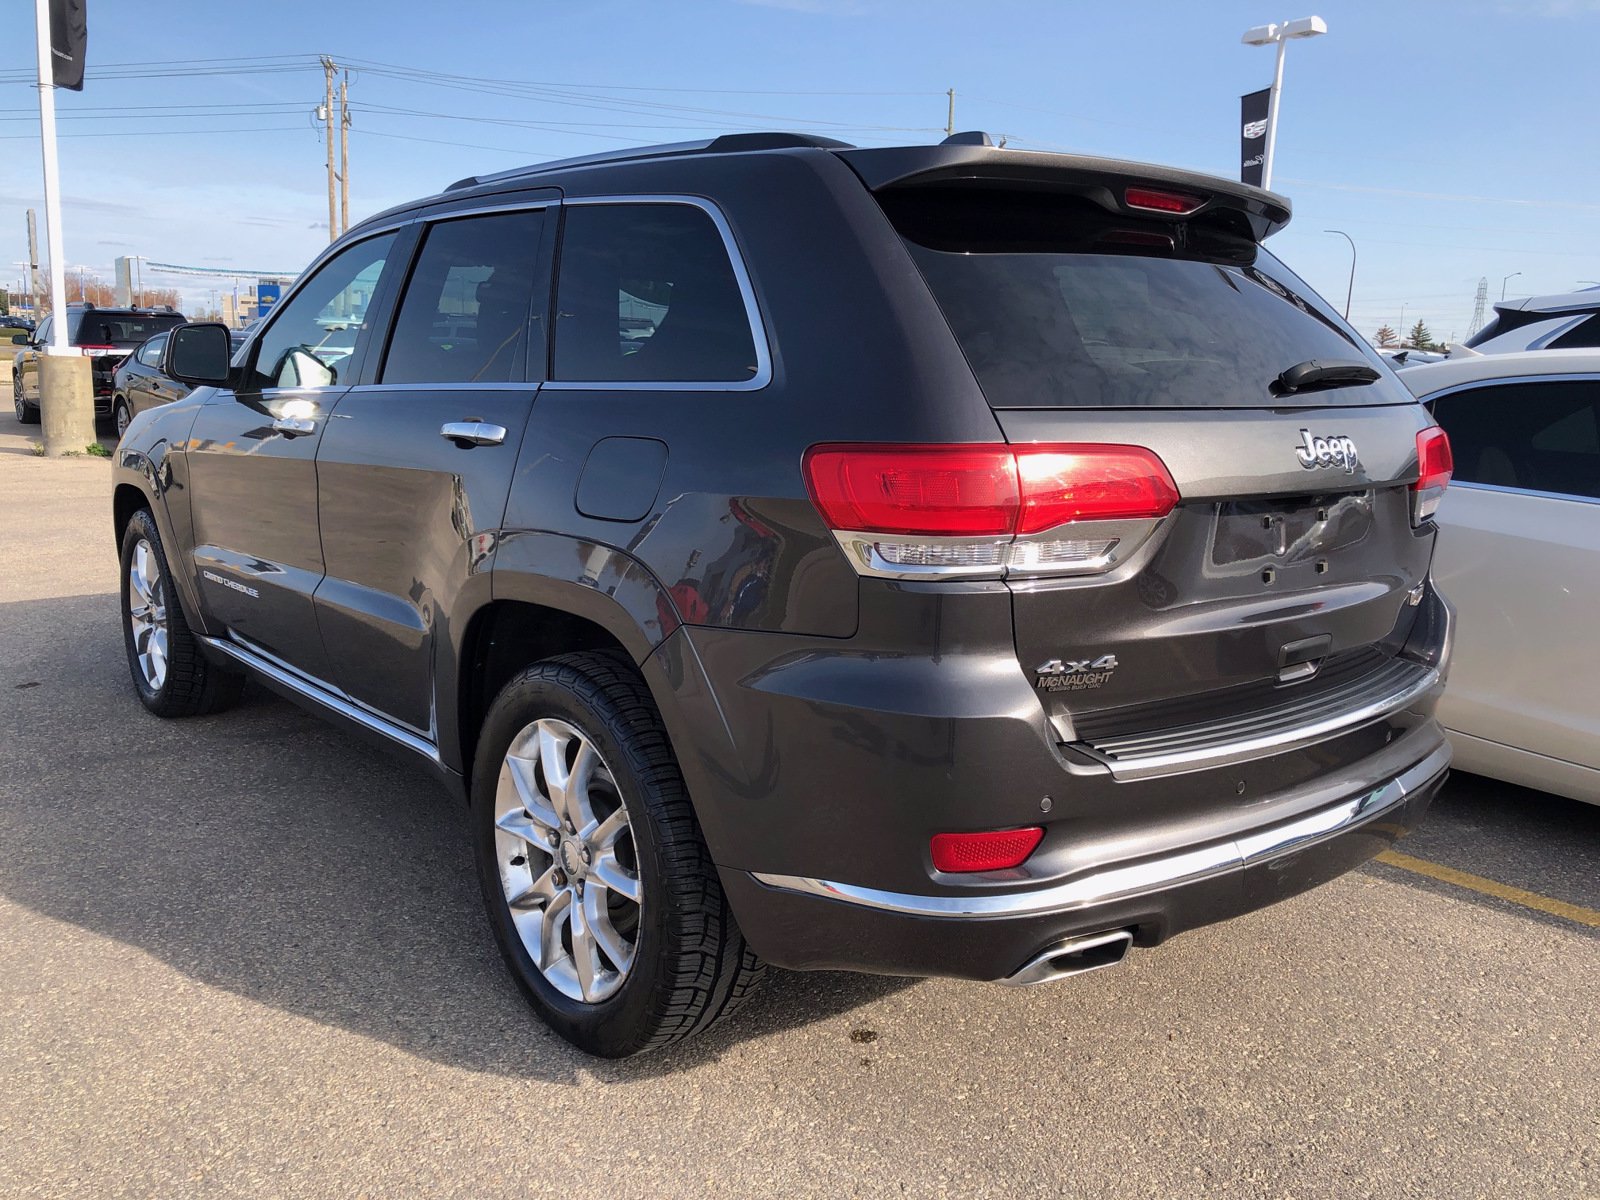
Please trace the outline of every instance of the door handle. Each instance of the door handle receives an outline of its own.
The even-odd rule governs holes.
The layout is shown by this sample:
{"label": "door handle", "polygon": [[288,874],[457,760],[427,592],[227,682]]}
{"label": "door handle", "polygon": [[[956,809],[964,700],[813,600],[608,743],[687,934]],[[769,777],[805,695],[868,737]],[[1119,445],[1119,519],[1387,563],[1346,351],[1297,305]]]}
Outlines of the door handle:
{"label": "door handle", "polygon": [[314,433],[316,428],[315,419],[300,417],[278,417],[272,423],[272,428],[275,432],[291,437]]}
{"label": "door handle", "polygon": [[475,446],[498,445],[503,443],[507,435],[507,430],[501,426],[480,421],[446,422],[441,428],[440,433],[442,437],[463,448]]}

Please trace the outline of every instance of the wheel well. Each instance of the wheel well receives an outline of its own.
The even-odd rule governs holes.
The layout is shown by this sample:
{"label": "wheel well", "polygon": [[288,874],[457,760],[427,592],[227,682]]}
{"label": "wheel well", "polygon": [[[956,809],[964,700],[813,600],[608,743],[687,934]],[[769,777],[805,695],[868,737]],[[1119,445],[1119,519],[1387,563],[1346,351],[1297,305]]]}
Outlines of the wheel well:
{"label": "wheel well", "polygon": [[478,735],[490,705],[503,686],[524,667],[555,655],[585,650],[610,649],[627,654],[621,642],[600,625],[562,610],[520,601],[494,601],[474,616],[463,645],[458,686],[458,718],[463,768],[470,776]]}
{"label": "wheel well", "polygon": [[137,511],[150,506],[143,492],[136,486],[124,483],[117,485],[113,496],[114,530],[118,546],[120,547],[122,538],[129,522]]}

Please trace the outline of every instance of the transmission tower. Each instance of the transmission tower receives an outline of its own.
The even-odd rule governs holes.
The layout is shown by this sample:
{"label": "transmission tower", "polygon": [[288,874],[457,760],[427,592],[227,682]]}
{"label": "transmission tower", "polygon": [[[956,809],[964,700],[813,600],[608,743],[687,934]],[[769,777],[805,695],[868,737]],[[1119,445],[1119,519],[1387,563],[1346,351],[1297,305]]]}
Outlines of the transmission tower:
{"label": "transmission tower", "polygon": [[1469,338],[1485,323],[1487,298],[1487,277],[1480,277],[1475,298],[1475,305],[1471,321],[1469,323]]}

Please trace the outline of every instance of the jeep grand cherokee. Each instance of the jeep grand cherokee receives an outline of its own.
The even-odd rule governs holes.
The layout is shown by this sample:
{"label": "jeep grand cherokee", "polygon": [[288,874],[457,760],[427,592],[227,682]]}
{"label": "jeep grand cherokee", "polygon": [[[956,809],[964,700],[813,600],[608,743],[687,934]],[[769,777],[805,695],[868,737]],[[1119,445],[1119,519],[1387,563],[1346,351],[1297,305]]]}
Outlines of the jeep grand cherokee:
{"label": "jeep grand cherokee", "polygon": [[473,179],[367,220],[327,250],[236,356],[221,326],[187,325],[170,336],[163,369],[197,390],[134,419],[119,450],[114,503],[128,659],[139,698],[163,717],[224,708],[247,676],[418,760],[466,802],[489,919],[512,974],[547,1023],[590,1053],[622,1056],[700,1031],[747,996],[766,964],[1035,984],[1118,962],[1126,950],[1293,895],[1359,864],[1414,824],[1445,776],[1448,753],[1432,714],[1445,670],[1451,617],[1429,578],[1436,507],[1451,471],[1447,440],[1358,335],[1261,244],[1290,218],[1284,198],[1236,183],[1160,166],[958,144],[865,150],[806,136],[764,133],[573,160]]}

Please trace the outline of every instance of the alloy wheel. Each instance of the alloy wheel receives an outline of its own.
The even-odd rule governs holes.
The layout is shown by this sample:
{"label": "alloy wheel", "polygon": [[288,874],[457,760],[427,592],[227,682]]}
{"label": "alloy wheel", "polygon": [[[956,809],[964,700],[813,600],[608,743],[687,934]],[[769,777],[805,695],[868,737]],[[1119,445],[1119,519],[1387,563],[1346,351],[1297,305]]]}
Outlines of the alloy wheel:
{"label": "alloy wheel", "polygon": [[135,546],[128,566],[128,619],[132,635],[137,666],[145,684],[153,693],[159,691],[166,680],[168,664],[168,625],[164,581],[157,556],[150,542],[142,537]]}
{"label": "alloy wheel", "polygon": [[618,785],[594,742],[576,726],[549,717],[526,726],[513,738],[501,766],[495,796],[495,846],[501,886],[522,945],[546,981],[569,999],[596,1004],[615,994],[629,975],[638,949],[642,894],[631,824]]}
{"label": "alloy wheel", "polygon": [[114,419],[117,436],[119,443],[124,436],[130,421],[128,410],[125,403],[117,402],[114,412]]}

